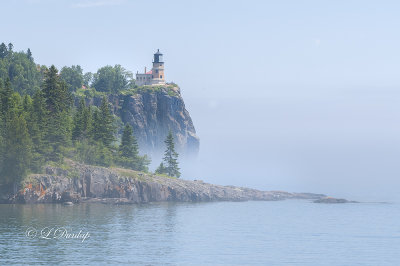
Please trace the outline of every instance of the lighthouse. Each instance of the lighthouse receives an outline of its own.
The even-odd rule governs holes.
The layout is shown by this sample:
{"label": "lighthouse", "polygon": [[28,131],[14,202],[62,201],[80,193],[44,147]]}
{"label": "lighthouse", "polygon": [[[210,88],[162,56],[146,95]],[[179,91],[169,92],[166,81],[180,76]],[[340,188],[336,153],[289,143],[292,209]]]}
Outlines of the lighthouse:
{"label": "lighthouse", "polygon": [[147,85],[164,85],[165,83],[164,66],[163,58],[163,54],[157,48],[157,52],[154,55],[153,62],[153,66],[151,71],[147,71],[146,66],[143,74],[138,72],[136,74],[136,85],[140,86]]}
{"label": "lighthouse", "polygon": [[163,55],[159,50],[158,48],[157,51],[154,55],[153,65],[152,72],[152,84],[165,84],[164,68]]}

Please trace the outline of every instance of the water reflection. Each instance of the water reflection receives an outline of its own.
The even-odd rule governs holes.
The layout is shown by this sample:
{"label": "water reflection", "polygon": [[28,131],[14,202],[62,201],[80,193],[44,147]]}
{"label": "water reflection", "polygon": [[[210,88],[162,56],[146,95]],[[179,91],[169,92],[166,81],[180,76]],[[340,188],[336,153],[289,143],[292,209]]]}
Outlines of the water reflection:
{"label": "water reflection", "polygon": [[[302,265],[313,265],[317,260],[322,265],[400,265],[398,250],[400,243],[400,233],[398,226],[400,211],[398,204],[373,204],[319,205],[304,201],[284,201],[280,202],[230,202],[181,204],[171,203],[120,206],[97,204],[83,204],[68,206],[54,204],[42,205],[0,205],[0,265],[18,264],[67,265],[85,264],[102,265],[130,264],[151,265],[225,264],[230,265],[246,265],[250,264],[273,265],[291,264]],[[82,231],[90,233],[90,238],[83,242],[79,239],[49,239],[27,238],[25,232],[28,227],[34,227],[40,230],[45,227],[64,227],[74,232]]]}
{"label": "water reflection", "polygon": [[[133,262],[141,262],[150,256],[158,257],[163,256],[173,256],[172,249],[168,243],[173,241],[176,225],[176,204],[162,204],[132,205],[124,205],[120,206],[97,204],[82,204],[71,206],[65,206],[57,204],[19,205],[0,205],[0,228],[1,238],[0,251],[2,262],[9,263],[16,261],[24,261],[30,257],[29,263],[41,262],[66,263],[77,260],[73,255],[83,249],[89,249],[97,252],[89,253],[90,259],[94,262],[104,262],[104,256],[111,259],[110,263],[126,262],[126,258],[123,258],[123,254],[135,254]],[[90,232],[90,240],[82,242],[78,239],[39,239],[40,231],[44,228],[65,228],[69,233]],[[38,236],[34,238],[28,238],[25,234],[28,228],[37,228]],[[154,249],[155,242],[159,248]],[[99,251],[102,255],[98,256]]]}

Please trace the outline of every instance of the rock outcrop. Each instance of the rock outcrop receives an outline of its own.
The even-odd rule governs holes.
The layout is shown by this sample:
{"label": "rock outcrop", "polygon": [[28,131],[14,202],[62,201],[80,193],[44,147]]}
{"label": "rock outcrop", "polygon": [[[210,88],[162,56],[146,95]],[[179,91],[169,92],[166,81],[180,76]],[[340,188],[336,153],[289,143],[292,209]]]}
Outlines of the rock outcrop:
{"label": "rock outcrop", "polygon": [[359,203],[356,201],[351,201],[344,199],[329,197],[324,197],[314,200],[314,203],[325,203],[329,204],[346,203]]}
{"label": "rock outcrop", "polygon": [[[196,155],[199,149],[199,139],[197,135],[191,118],[186,108],[178,86],[171,84],[162,86],[137,88],[119,95],[109,95],[108,100],[113,106],[113,110],[114,114],[121,118],[123,123],[128,123],[132,126],[142,152],[152,155],[164,150],[164,141],[170,129],[173,132],[178,152],[184,155]],[[86,98],[87,104],[100,106],[101,102],[101,97]],[[77,104],[80,99],[76,99]]]}
{"label": "rock outcrop", "polygon": [[167,201],[180,202],[225,201],[236,201],[259,200],[269,201],[289,199],[311,199],[316,200],[326,197],[325,195],[308,193],[291,193],[280,191],[261,191],[254,189],[240,187],[212,185],[199,180],[191,181],[150,174],[119,168],[107,168],[84,165],[69,161],[69,170],[52,167],[46,167],[46,174],[40,174],[30,175],[26,181],[23,188],[16,194],[11,194],[3,198],[3,203],[56,203],[69,202],[76,203],[84,201],[89,202],[99,202],[125,204],[130,203],[142,203]]}

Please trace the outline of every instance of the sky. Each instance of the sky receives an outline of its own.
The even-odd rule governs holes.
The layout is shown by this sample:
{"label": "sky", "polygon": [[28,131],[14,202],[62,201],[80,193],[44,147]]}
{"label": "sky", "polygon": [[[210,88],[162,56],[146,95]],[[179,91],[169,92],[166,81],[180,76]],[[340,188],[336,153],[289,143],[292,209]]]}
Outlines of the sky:
{"label": "sky", "polygon": [[263,189],[314,192],[355,199],[388,201],[399,199],[400,155],[400,51],[400,3],[396,1],[252,1],[197,1],[59,0],[22,0],[18,1],[2,1],[0,37],[2,42],[13,42],[15,50],[31,49],[36,62],[60,67],[80,64],[85,71],[95,72],[101,66],[118,64],[135,73],[151,66],[152,55],[158,48],[164,55],[166,80],[178,83],[201,141],[199,157],[193,162],[182,161],[183,178],[198,179],[217,184],[247,186]]}

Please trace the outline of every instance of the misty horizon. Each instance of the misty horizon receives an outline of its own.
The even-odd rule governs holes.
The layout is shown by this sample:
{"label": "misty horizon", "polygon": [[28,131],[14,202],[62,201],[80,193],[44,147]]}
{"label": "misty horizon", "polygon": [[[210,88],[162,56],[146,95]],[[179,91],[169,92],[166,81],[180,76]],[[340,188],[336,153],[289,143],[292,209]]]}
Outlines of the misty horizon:
{"label": "misty horizon", "polygon": [[[400,128],[399,86],[400,38],[398,31],[400,5],[393,1],[391,8],[368,1],[331,4],[308,0],[309,5],[303,5],[295,1],[280,3],[257,1],[242,3],[224,1],[183,3],[178,1],[155,1],[159,9],[158,21],[147,19],[145,12],[134,12],[151,8],[150,3],[123,1],[58,1],[36,0],[24,2],[24,7],[12,2],[4,3],[4,8],[19,9],[23,19],[14,20],[13,11],[2,15],[3,22],[13,20],[13,27],[1,29],[1,35],[4,41],[13,43],[16,51],[31,49],[37,63],[48,65],[55,64],[60,70],[62,66],[81,65],[84,70],[94,72],[102,66],[119,64],[134,73],[150,66],[151,54],[159,48],[164,54],[166,81],[178,83],[200,140],[200,153],[194,162],[181,162],[183,177],[189,179],[201,179],[212,183],[248,186],[256,188],[320,193],[364,200],[371,198],[384,201],[398,198],[396,188],[399,184]],[[156,33],[140,29],[156,28],[162,19],[163,27]],[[48,14],[47,7],[54,12]]]}

